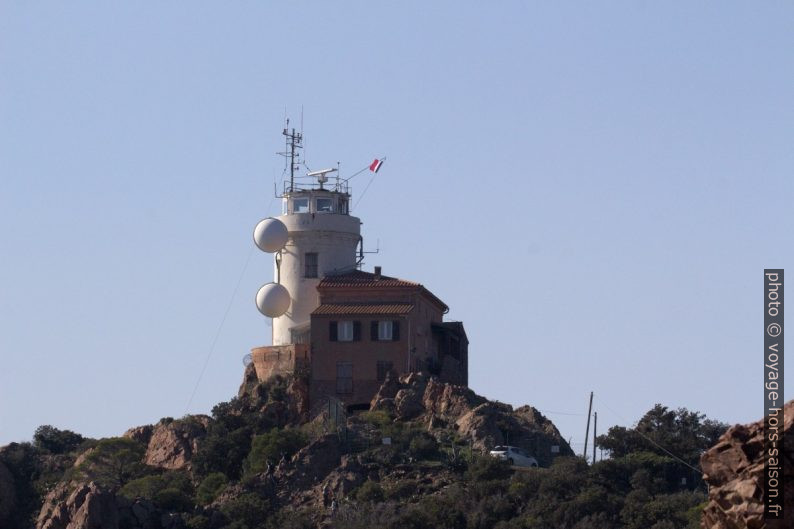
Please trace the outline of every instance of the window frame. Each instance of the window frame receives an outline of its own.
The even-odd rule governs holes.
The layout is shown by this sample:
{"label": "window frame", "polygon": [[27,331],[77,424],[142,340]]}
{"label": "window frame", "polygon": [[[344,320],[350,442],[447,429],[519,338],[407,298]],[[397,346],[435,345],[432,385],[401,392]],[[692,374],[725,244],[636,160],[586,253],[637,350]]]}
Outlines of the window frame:
{"label": "window frame", "polygon": [[[304,252],[304,273],[303,277],[305,278],[314,279],[319,278],[319,252]],[[313,265],[310,265],[309,260],[309,256],[313,256],[314,261]],[[313,269],[313,275],[310,273]],[[312,267],[310,270],[310,266]]]}
{"label": "window frame", "polygon": [[[292,203],[291,205],[292,209],[292,213],[311,213],[311,201],[309,197],[297,197],[291,199]],[[303,203],[305,200],[305,211],[298,211],[298,202]]]}
{"label": "window frame", "polygon": [[377,360],[376,365],[376,378],[378,382],[384,382],[389,372],[393,370],[394,366],[392,361]]}
{"label": "window frame", "polygon": [[[334,213],[335,208],[334,207],[334,199],[331,197],[315,197],[315,213],[321,213],[325,214],[330,213]],[[328,209],[324,210],[320,209],[320,201],[328,201]]]}
{"label": "window frame", "polygon": [[[338,361],[336,364],[336,394],[353,394],[353,362],[347,361]],[[349,376],[340,376],[340,370],[342,375],[344,375],[347,370]]]}

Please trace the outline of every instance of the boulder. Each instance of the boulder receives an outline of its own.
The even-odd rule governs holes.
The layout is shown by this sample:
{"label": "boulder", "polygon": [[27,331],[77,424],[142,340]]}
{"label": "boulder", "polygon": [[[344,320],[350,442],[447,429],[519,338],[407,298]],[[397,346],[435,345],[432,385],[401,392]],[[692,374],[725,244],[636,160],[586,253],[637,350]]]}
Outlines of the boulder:
{"label": "boulder", "polygon": [[285,471],[276,473],[276,477],[279,482],[289,483],[290,487],[299,490],[305,489],[322,480],[333,470],[340,465],[342,454],[342,448],[337,434],[331,433],[317,439],[298,451],[293,457],[289,465]]}
{"label": "boulder", "polygon": [[253,362],[251,362],[245,368],[243,380],[238,391],[238,398],[245,398],[251,395],[253,390],[259,383],[255,368]]}
{"label": "boulder", "polygon": [[102,489],[92,482],[87,484],[79,484],[69,493],[70,487],[65,483],[59,484],[46,498],[36,524],[36,529],[117,529],[119,525],[119,518],[114,495],[110,492]]}
{"label": "boulder", "polygon": [[[721,529],[774,527],[764,523],[763,481],[764,465],[764,419],[748,425],[736,425],[728,429],[715,446],[706,451],[701,458],[703,477],[709,486],[709,500],[703,511],[701,525],[707,529]],[[785,404],[783,412],[783,435],[786,440],[782,455],[784,472],[781,483],[794,483],[794,442],[794,400]],[[788,486],[784,492],[784,511],[788,518],[794,511],[794,488]]]}
{"label": "boulder", "polygon": [[309,395],[308,378],[300,376],[296,376],[290,379],[287,388],[287,398],[289,409],[289,416],[291,424],[302,424],[308,421],[310,409],[309,406]]}
{"label": "boulder", "polygon": [[123,437],[132,439],[144,445],[148,445],[155,427],[152,425],[145,425],[128,429],[123,435]]}
{"label": "boulder", "polygon": [[211,419],[203,415],[195,415],[168,422],[161,422],[154,427],[145,453],[144,462],[148,465],[170,470],[174,470],[187,467],[198,448],[198,444],[206,435]]}
{"label": "boulder", "polygon": [[[333,493],[334,497],[340,500],[348,496],[351,492],[364,483],[367,477],[367,471],[356,457],[347,455],[342,457],[340,466],[331,471],[323,481],[323,485],[320,490],[327,484],[329,488]],[[322,494],[320,493],[318,499],[318,503],[322,503]]]}
{"label": "boulder", "polygon": [[[481,451],[487,451],[500,444],[510,444],[524,448],[534,455],[541,466],[548,466],[556,455],[573,455],[573,451],[550,420],[530,406],[523,406],[514,410],[510,405],[490,401],[464,386],[445,383],[421,373],[413,373],[397,378],[388,377],[371,402],[370,410],[388,410],[399,420],[422,420],[431,432],[435,428],[454,424],[461,436],[468,439],[473,447]],[[552,453],[552,446],[558,446],[560,451]]]}

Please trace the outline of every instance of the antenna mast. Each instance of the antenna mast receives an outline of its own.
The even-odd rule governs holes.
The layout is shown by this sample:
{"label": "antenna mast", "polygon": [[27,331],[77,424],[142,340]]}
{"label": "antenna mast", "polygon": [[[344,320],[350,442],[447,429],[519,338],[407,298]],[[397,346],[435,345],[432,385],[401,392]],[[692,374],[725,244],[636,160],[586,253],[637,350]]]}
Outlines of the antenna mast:
{"label": "antenna mast", "polygon": [[294,181],[295,171],[299,169],[299,165],[300,163],[298,150],[302,148],[302,140],[303,134],[298,132],[293,127],[290,131],[289,124],[289,119],[287,119],[285,128],[284,128],[282,133],[285,137],[286,145],[285,152],[278,153],[287,158],[290,168],[290,183],[289,192],[294,191]]}

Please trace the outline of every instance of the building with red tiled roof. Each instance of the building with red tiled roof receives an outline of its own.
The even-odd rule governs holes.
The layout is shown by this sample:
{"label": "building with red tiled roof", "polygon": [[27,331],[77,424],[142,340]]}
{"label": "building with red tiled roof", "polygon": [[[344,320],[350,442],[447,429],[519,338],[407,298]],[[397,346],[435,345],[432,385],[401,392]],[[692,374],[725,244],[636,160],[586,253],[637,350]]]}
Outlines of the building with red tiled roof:
{"label": "building with red tiled roof", "polygon": [[449,307],[420,283],[383,275],[379,266],[371,273],[360,270],[365,253],[360,220],[350,213],[351,197],[347,179],[328,180],[337,169],[326,169],[306,174],[317,181],[308,184],[295,182],[296,157],[303,135],[284,128],[290,160],[290,179],[284,182],[281,216],[260,220],[254,231],[254,242],[262,251],[274,254],[274,280],[262,286],[256,296],[257,307],[272,323],[271,345],[252,349],[252,362],[259,380],[263,381],[277,375],[301,373],[308,383],[310,405],[314,408],[331,398],[340,400],[349,406],[366,408],[389,371],[397,374],[424,371],[451,383],[468,385],[468,339],[461,323],[442,321]]}
{"label": "building with red tiled roof", "polygon": [[302,367],[308,376],[310,403],[315,406],[331,397],[338,399],[353,408],[366,408],[389,372],[396,375],[417,371],[427,372],[446,382],[462,385],[468,384],[468,341],[462,322],[443,322],[443,316],[448,310],[447,305],[420,283],[382,275],[379,267],[372,273],[358,270],[324,277],[317,286],[319,302],[306,325],[293,327],[293,344],[254,348],[253,353],[254,362],[259,378],[263,380],[275,375],[291,373]]}
{"label": "building with red tiled roof", "polygon": [[467,385],[468,341],[462,324],[456,322],[451,326],[441,320],[449,307],[421,284],[382,275],[379,266],[374,273],[358,271],[326,277],[319,283],[320,305],[312,312],[310,326],[311,359],[310,399],[315,402],[325,396],[333,396],[352,406],[367,406],[389,372],[400,374],[416,371],[425,371],[451,383]]}

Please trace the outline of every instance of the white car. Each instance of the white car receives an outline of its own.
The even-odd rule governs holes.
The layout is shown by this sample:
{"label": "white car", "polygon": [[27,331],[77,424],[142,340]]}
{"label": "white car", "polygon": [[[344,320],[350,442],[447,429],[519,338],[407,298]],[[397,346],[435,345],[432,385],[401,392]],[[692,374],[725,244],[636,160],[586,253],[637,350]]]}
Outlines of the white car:
{"label": "white car", "polygon": [[507,461],[511,466],[528,467],[538,467],[538,461],[533,457],[528,455],[523,449],[512,446],[497,446],[492,450],[490,451],[490,455]]}

